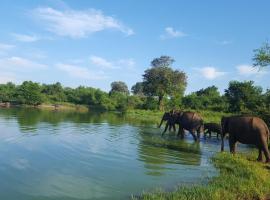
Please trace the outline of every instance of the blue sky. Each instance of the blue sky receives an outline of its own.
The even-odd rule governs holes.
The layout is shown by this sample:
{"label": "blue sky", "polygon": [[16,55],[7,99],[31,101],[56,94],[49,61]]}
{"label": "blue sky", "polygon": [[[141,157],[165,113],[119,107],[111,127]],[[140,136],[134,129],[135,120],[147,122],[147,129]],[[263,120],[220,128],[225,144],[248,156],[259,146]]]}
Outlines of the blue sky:
{"label": "blue sky", "polygon": [[168,1],[154,0],[118,0],[113,1],[99,0],[64,0],[23,0],[2,0],[0,10],[0,22],[1,26],[0,35],[0,83],[9,81],[20,83],[25,80],[31,80],[42,83],[53,83],[58,81],[67,86],[75,87],[81,85],[94,87],[109,91],[111,81],[125,81],[129,87],[142,80],[142,74],[149,66],[152,59],[164,55],[172,56],[176,61],[172,67],[184,71],[188,77],[187,93],[212,85],[217,85],[222,93],[231,80],[253,80],[265,89],[270,87],[270,69],[259,71],[252,68],[253,49],[260,47],[270,36],[269,15],[270,2],[261,0],[256,1],[232,0],[221,1],[207,0],[203,1],[173,0]]}

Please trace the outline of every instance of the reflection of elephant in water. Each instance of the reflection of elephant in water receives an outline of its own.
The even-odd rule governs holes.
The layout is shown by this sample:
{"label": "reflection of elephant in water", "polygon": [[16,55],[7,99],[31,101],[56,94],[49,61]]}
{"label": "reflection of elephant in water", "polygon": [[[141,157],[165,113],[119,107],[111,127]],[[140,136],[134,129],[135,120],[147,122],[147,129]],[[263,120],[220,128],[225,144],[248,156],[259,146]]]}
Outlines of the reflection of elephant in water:
{"label": "reflection of elephant in water", "polygon": [[268,148],[269,134],[269,130],[267,126],[263,120],[257,117],[241,116],[234,116],[230,117],[224,117],[221,119],[222,131],[222,138],[221,151],[225,150],[224,149],[224,137],[226,133],[229,133],[229,144],[231,153],[235,153],[236,147],[236,142],[240,142],[244,144],[252,144],[256,145],[259,151],[258,161],[262,161],[263,160],[262,156],[262,152],[263,152],[266,158],[266,162],[270,162],[270,156]]}
{"label": "reflection of elephant in water", "polygon": [[[174,124],[178,124],[179,126],[179,127],[178,135],[181,135],[182,138],[184,138],[184,129],[189,131],[192,135],[195,141],[197,141],[198,140],[200,136],[200,132],[203,132],[203,121],[201,117],[198,113],[192,112],[175,112],[169,120],[169,123]],[[167,129],[165,127],[163,134],[165,133]],[[196,137],[195,132],[197,132],[197,136]]]}
{"label": "reflection of elephant in water", "polygon": [[217,134],[217,139],[219,136],[220,134],[221,136],[221,125],[216,123],[205,123],[204,126],[204,137],[205,135],[205,138],[208,133],[210,138],[211,137],[211,133],[213,132]]}
{"label": "reflection of elephant in water", "polygon": [[175,118],[174,111],[169,111],[171,112],[165,112],[162,117],[161,121],[158,127],[160,128],[163,122],[163,121],[167,121],[166,124],[164,132],[164,134],[167,130],[169,126],[169,130],[170,132],[172,127],[174,131],[176,131],[175,124],[175,120],[174,120]]}

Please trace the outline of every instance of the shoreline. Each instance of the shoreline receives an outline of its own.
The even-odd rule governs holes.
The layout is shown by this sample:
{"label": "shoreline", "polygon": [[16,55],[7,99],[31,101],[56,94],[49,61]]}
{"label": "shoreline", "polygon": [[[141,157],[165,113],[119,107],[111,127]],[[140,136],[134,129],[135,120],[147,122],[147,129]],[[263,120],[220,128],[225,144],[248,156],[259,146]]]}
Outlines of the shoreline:
{"label": "shoreline", "polygon": [[216,154],[211,158],[210,158],[216,169],[218,170],[219,174],[209,179],[208,184],[205,185],[201,183],[195,184],[191,186],[182,186],[171,192],[162,191],[158,190],[156,191],[143,193],[139,196],[132,196],[131,199],[134,200],[188,200],[197,200],[195,199],[204,200],[233,200],[237,199],[250,200],[270,200],[270,166],[264,163],[258,163],[256,160],[256,152],[252,152],[251,155],[238,153],[234,155],[226,152]]}

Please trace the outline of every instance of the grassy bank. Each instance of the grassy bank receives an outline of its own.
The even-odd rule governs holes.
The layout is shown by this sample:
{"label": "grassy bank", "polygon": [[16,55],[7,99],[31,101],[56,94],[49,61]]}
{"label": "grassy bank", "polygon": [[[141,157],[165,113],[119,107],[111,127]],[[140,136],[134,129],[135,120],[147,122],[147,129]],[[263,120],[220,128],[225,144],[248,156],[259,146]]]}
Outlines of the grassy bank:
{"label": "grassy bank", "polygon": [[270,199],[270,166],[265,164],[256,162],[256,152],[251,155],[232,155],[228,153],[219,153],[211,159],[214,165],[219,171],[219,175],[211,179],[207,185],[195,185],[188,187],[180,187],[172,192],[166,192],[158,191],[151,193],[146,193],[139,197],[134,197],[131,199],[150,200],[219,200],[235,200],[239,199],[244,200],[253,200],[262,199],[266,200]]}
{"label": "grassy bank", "polygon": [[[126,112],[126,116],[132,119],[147,121],[157,124],[159,123],[164,112],[159,111],[143,110],[129,110]],[[231,114],[221,112],[207,111],[195,111],[193,112],[198,112],[202,117],[205,123],[206,122],[213,122],[220,123],[221,117],[224,116],[230,115]]]}

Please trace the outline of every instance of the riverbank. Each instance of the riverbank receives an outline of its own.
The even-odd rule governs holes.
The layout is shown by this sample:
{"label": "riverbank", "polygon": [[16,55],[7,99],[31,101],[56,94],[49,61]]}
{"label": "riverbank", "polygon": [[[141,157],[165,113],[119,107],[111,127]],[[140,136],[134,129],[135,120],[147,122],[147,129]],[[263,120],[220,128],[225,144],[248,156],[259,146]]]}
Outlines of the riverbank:
{"label": "riverbank", "polygon": [[270,200],[270,166],[266,164],[256,162],[256,151],[250,155],[238,154],[234,155],[227,153],[219,153],[212,158],[213,165],[219,170],[219,175],[209,180],[208,184],[205,185],[201,184],[194,185],[190,187],[184,186],[179,188],[172,192],[154,191],[156,192],[142,194],[142,196],[138,197],[132,197],[133,200],[203,200],[243,200],[259,200],[257,199],[266,200]]}
{"label": "riverbank", "polygon": [[[137,120],[139,119],[144,121],[148,121],[157,124],[159,124],[162,116],[165,113],[160,111],[144,110],[127,110],[125,114],[128,117],[131,119]],[[206,122],[211,122],[220,123],[222,116],[227,116],[232,114],[228,113],[219,112],[209,111],[198,111],[192,110],[190,111],[198,112],[202,117],[205,123]]]}

